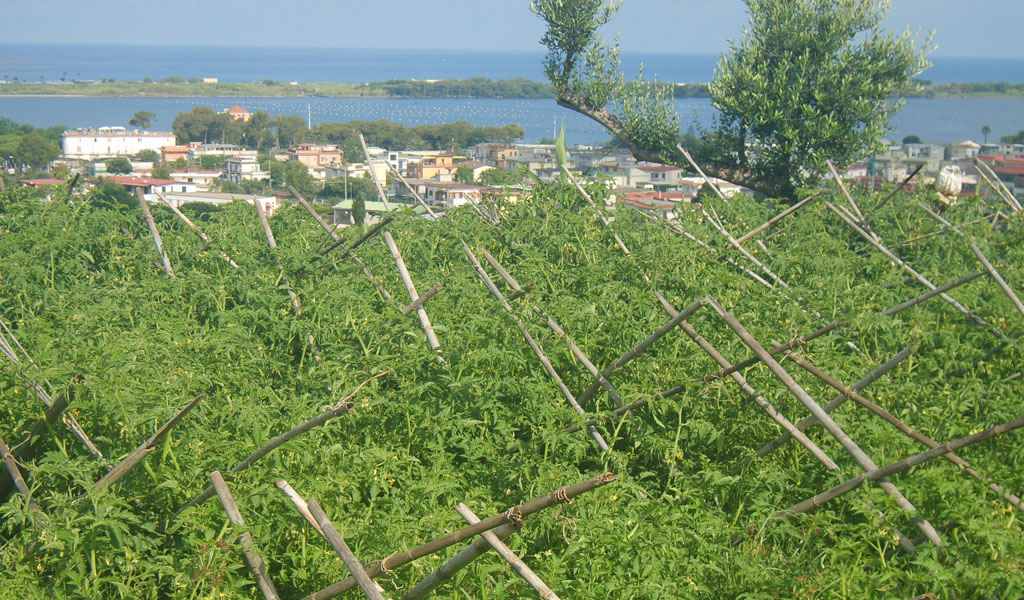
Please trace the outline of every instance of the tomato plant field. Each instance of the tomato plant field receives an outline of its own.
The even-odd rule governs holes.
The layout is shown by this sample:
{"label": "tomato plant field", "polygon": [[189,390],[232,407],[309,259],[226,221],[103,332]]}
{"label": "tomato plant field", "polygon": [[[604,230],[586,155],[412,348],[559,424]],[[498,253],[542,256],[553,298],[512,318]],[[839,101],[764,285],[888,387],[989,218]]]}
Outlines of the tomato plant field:
{"label": "tomato plant field", "polygon": [[[150,207],[170,269],[165,267],[137,202],[96,196],[44,202],[14,190],[0,194],[0,317],[4,323],[0,376],[0,434],[30,496],[18,492],[7,469],[0,471],[0,598],[252,598],[272,594],[247,564],[246,551],[280,598],[364,597],[342,559],[324,535],[335,530],[389,598],[420,598],[418,584],[475,539],[454,507],[461,502],[498,531],[541,581],[562,598],[916,598],[1020,598],[1024,593],[1024,536],[1018,498],[1024,490],[1020,336],[1024,317],[1011,296],[1024,294],[1024,222],[973,199],[948,208],[918,195],[854,195],[855,205],[835,187],[741,243],[736,239],[779,212],[745,197],[704,199],[668,222],[628,209],[605,210],[603,185],[588,187],[601,213],[569,183],[539,185],[519,204],[460,208],[434,221],[400,210],[383,227],[339,229],[337,243],[300,204],[283,207],[268,221],[273,249],[255,207],[239,201],[215,212],[184,209],[209,242],[163,205]],[[452,572],[431,593],[444,598],[520,598],[539,594],[492,550]],[[970,274],[968,280],[907,307],[898,305]],[[849,492],[800,506],[800,502],[845,483]],[[884,468],[936,446],[936,459]],[[799,423],[831,402],[836,409],[809,428]],[[229,522],[224,491],[229,491],[242,523]],[[438,539],[454,543],[420,556],[421,546]],[[974,251],[981,252],[1008,287],[1005,291]],[[140,447],[135,468],[114,467]],[[328,415],[283,440],[273,441],[319,415]],[[951,455],[938,446],[972,436]],[[758,356],[730,375],[721,368]],[[873,381],[849,388],[885,363]],[[797,439],[768,444],[789,430]]]}

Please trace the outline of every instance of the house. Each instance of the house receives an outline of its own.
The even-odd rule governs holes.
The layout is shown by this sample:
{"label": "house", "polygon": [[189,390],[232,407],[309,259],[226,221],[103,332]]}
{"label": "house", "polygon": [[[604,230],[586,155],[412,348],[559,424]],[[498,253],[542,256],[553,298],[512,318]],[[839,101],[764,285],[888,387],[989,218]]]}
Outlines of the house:
{"label": "house", "polygon": [[489,170],[495,169],[495,167],[486,163],[478,161],[465,161],[460,163],[455,163],[456,172],[460,169],[469,169],[472,173],[472,177],[473,181],[477,181],[481,174]]}
{"label": "house", "polygon": [[981,149],[981,145],[969,140],[946,147],[948,148],[947,160],[954,161],[975,159],[979,154]]}
{"label": "house", "polygon": [[189,203],[203,203],[221,206],[237,201],[242,201],[252,204],[259,202],[268,216],[273,215],[280,206],[280,202],[276,196],[270,195],[255,195],[224,193],[200,192],[172,192],[162,194],[164,199],[177,208]]}
{"label": "house", "polygon": [[251,113],[239,105],[237,104],[223,111],[235,120],[240,120],[247,123],[251,117]]}
{"label": "house", "polygon": [[182,170],[175,171],[170,173],[170,178],[176,182],[192,183],[196,184],[197,191],[204,191],[208,190],[212,182],[221,178],[224,172],[222,169],[216,169],[206,170],[194,165],[191,165]]}
{"label": "house", "polygon": [[206,144],[202,143],[195,143],[190,144],[189,155],[189,160],[194,161],[198,160],[203,156],[248,156],[257,157],[257,151],[253,150],[245,150],[236,145],[230,144],[210,143]]}
{"label": "house", "polygon": [[234,183],[239,184],[243,181],[249,181],[251,180],[262,181],[270,178],[270,172],[262,170],[256,156],[243,155],[245,156],[233,156],[226,159],[225,164],[226,172],[224,176],[226,179]]}
{"label": "house", "polygon": [[128,131],[123,127],[101,127],[96,129],[80,129],[65,131],[62,135],[62,148],[64,157],[69,159],[88,160],[121,156],[133,156],[144,150],[161,151],[163,147],[176,144],[173,132]]}
{"label": "house", "polygon": [[[345,199],[333,205],[333,209],[334,223],[340,226],[348,226],[354,224],[352,213],[352,207],[354,203],[354,199]],[[364,201],[365,215],[364,224],[371,225],[380,221],[381,216],[389,212],[382,201]],[[426,213],[425,209],[418,204],[412,208],[418,214],[422,215]],[[391,204],[392,211],[396,205]]]}
{"label": "house", "polygon": [[371,178],[370,170],[372,169],[373,173],[382,184],[386,179],[388,168],[383,160],[372,160],[370,165],[363,163],[337,164],[333,164],[324,168],[324,175],[326,179],[335,179],[349,177],[362,177]]}
{"label": "house", "polygon": [[215,77],[205,77],[201,78],[201,83],[206,84],[215,84],[219,83],[219,79]]}
{"label": "house", "polygon": [[446,210],[471,202],[478,202],[484,193],[484,186],[450,182],[441,182],[431,181],[423,185],[424,191],[423,198],[426,203],[432,206],[442,207]]}
{"label": "house", "polygon": [[41,189],[48,186],[64,185],[66,183],[63,179],[49,178],[41,178],[39,179],[24,179],[18,181],[19,185],[33,189]]}
{"label": "house", "polygon": [[454,175],[456,168],[454,165],[454,157],[449,154],[442,154],[414,163],[408,164],[407,168],[408,176],[417,179],[432,179],[436,178],[440,175],[445,175],[449,176]]}
{"label": "house", "polygon": [[342,151],[335,145],[321,145],[305,143],[298,147],[287,150],[286,155],[288,160],[297,161],[303,164],[308,168],[319,167],[325,167],[329,165],[342,164]]}
{"label": "house", "polygon": [[666,165],[643,165],[635,167],[635,171],[639,173],[637,180],[646,178],[646,183],[656,186],[674,186],[678,184],[680,178],[683,174],[683,170],[678,167]]}
{"label": "house", "polygon": [[196,192],[196,184],[159,179],[138,177],[118,176],[110,178],[117,183],[125,187],[127,191],[133,194],[140,190],[146,200],[152,202],[157,200],[155,193],[169,193],[173,192],[184,193]]}
{"label": "house", "polygon": [[162,161],[166,163],[176,162],[179,159],[188,160],[190,147],[187,145],[168,145],[170,146],[165,146],[160,149]]}

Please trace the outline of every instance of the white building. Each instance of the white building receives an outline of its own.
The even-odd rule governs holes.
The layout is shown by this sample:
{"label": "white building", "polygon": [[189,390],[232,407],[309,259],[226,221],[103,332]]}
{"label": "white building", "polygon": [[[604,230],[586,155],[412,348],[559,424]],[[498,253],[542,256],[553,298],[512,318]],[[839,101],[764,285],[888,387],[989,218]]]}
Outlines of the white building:
{"label": "white building", "polygon": [[174,192],[163,194],[163,198],[177,208],[188,203],[205,203],[215,205],[226,205],[238,200],[253,204],[259,201],[268,216],[273,215],[279,206],[278,199],[272,195],[253,195],[226,193],[198,192],[187,193]]}
{"label": "white building", "polygon": [[226,173],[225,178],[230,181],[240,185],[242,181],[254,180],[261,181],[270,178],[270,173],[261,169],[259,162],[255,156],[238,156],[227,158],[225,163]]}
{"label": "white building", "polygon": [[197,186],[197,191],[207,191],[213,182],[221,178],[223,171],[219,169],[212,169],[210,170],[202,169],[194,165],[190,165],[183,170],[175,171],[170,173],[170,177],[173,181],[188,183],[193,183]]}
{"label": "white building", "polygon": [[142,150],[152,150],[159,153],[164,146],[174,145],[175,139],[173,132],[128,131],[123,127],[101,127],[97,129],[79,129],[62,133],[62,145],[64,156],[71,159],[94,160],[100,158],[123,156],[133,156]]}

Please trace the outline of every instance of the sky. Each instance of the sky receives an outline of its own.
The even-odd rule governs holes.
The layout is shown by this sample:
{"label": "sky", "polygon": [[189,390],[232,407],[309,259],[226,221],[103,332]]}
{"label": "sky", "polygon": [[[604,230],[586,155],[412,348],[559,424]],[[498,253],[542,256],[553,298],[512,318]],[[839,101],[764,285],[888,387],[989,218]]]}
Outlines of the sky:
{"label": "sky", "polygon": [[[0,42],[14,43],[134,44],[228,46],[313,46],[322,47],[539,51],[544,22],[528,10],[529,0],[309,0],[294,3],[265,0],[0,0]],[[603,32],[610,40],[620,33],[623,52],[718,54],[726,49],[730,39],[739,39],[747,17],[742,0],[624,0],[621,10]],[[1024,58],[1020,26],[1024,21],[1024,0],[893,0],[887,24],[895,30],[935,31],[936,56]]]}

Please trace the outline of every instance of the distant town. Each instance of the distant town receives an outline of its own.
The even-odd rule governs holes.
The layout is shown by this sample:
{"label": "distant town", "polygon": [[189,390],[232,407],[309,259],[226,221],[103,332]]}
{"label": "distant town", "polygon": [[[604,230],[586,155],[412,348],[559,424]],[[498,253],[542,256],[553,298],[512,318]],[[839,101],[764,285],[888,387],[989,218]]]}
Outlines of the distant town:
{"label": "distant town", "polygon": [[[5,159],[6,179],[44,194],[49,186],[62,185],[74,174],[83,178],[82,192],[105,180],[153,202],[165,202],[176,207],[191,203],[219,205],[238,200],[261,204],[271,215],[296,192],[307,195],[342,225],[354,223],[354,211],[365,212],[366,222],[373,222],[393,204],[435,214],[490,198],[517,199],[523,192],[526,172],[546,182],[560,176],[554,143],[525,144],[509,140],[516,128],[490,128],[501,133],[502,142],[484,141],[459,149],[397,150],[371,145],[360,151],[350,144],[348,153],[338,144],[303,142],[281,147],[194,141],[183,143],[175,132],[105,126],[61,131],[59,155],[40,164],[12,155]],[[978,194],[985,187],[1003,186],[1018,198],[1024,197],[1024,139],[995,142],[966,140],[951,144],[926,144],[911,136],[900,142],[885,143],[885,150],[847,167],[843,176],[854,184],[878,189],[890,184],[912,187],[934,184],[942,175],[956,174],[959,196]],[[605,182],[612,189],[615,204],[668,215],[682,203],[694,202],[707,181],[678,167],[639,162],[625,149],[578,146],[567,149],[567,167],[576,173]],[[246,128],[254,115],[238,104],[216,115],[208,108],[179,115],[174,127],[184,127],[188,115]],[[723,180],[710,180],[726,197],[750,191]],[[147,114],[141,111],[134,118],[145,125]]]}

